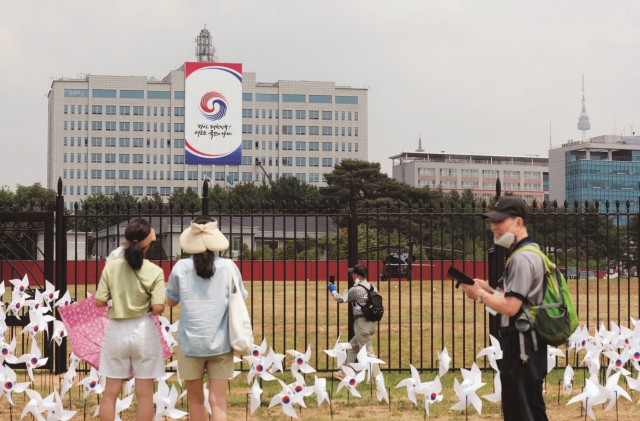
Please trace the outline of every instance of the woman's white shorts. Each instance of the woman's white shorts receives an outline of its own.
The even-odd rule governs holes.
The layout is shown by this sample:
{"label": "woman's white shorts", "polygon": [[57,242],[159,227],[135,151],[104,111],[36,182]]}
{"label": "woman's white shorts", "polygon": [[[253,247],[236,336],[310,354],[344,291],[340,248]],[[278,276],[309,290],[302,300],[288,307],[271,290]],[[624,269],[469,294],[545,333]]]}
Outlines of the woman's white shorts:
{"label": "woman's white shorts", "polygon": [[162,351],[158,329],[151,316],[147,315],[131,319],[110,319],[107,326],[100,358],[100,367],[99,372],[105,377],[118,379],[126,379],[132,376],[141,379],[152,379],[164,376],[165,372]]}

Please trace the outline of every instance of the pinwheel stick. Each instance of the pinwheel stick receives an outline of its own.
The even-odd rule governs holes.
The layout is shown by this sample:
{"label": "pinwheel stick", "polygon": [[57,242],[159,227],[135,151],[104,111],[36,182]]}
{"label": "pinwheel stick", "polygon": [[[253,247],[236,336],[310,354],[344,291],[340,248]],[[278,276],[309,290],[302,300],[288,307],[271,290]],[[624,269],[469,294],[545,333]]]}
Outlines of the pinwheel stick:
{"label": "pinwheel stick", "polygon": [[327,392],[328,396],[329,396],[329,400],[330,410],[331,419],[333,419],[332,399],[332,396],[331,391],[327,390],[324,391]]}
{"label": "pinwheel stick", "polygon": [[247,393],[246,396],[246,402],[245,406],[246,418],[244,419],[248,420],[249,411],[249,407],[250,393]]}

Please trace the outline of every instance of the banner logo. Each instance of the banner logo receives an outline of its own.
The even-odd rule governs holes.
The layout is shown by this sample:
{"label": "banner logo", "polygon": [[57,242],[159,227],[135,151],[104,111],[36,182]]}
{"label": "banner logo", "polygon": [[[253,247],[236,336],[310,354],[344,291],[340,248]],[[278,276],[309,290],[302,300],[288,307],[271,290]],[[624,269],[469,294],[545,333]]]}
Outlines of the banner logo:
{"label": "banner logo", "polygon": [[221,94],[215,91],[211,91],[203,95],[200,102],[200,112],[202,116],[211,121],[216,121],[220,119],[225,116],[228,106],[228,102],[226,98]]}

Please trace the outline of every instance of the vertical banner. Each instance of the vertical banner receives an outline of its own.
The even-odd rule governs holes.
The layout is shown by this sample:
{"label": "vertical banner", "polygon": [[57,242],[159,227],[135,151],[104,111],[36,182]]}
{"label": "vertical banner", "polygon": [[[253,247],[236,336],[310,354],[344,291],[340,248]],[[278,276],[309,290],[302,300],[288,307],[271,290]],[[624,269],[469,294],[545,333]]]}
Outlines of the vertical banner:
{"label": "vertical banner", "polygon": [[186,62],[185,67],[185,165],[240,165],[242,161],[242,65],[235,63],[214,63]]}

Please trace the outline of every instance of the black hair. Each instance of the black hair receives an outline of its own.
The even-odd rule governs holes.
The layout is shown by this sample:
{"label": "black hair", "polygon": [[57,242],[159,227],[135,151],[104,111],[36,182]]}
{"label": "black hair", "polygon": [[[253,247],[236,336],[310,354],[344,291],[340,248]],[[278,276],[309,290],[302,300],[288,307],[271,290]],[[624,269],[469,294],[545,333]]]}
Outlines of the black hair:
{"label": "black hair", "polygon": [[[210,278],[215,274],[216,270],[214,263],[215,255],[214,251],[206,250],[204,252],[193,255],[194,264],[196,271],[197,275],[201,277],[206,279]],[[193,221],[197,224],[205,224],[216,221],[215,219],[209,216],[202,215],[198,217]]]}
{"label": "black hair", "polygon": [[124,234],[126,239],[130,242],[129,246],[124,249],[124,258],[133,270],[137,270],[141,268],[144,258],[144,252],[139,243],[147,238],[151,231],[151,225],[147,220],[141,219],[135,219],[128,224]]}

